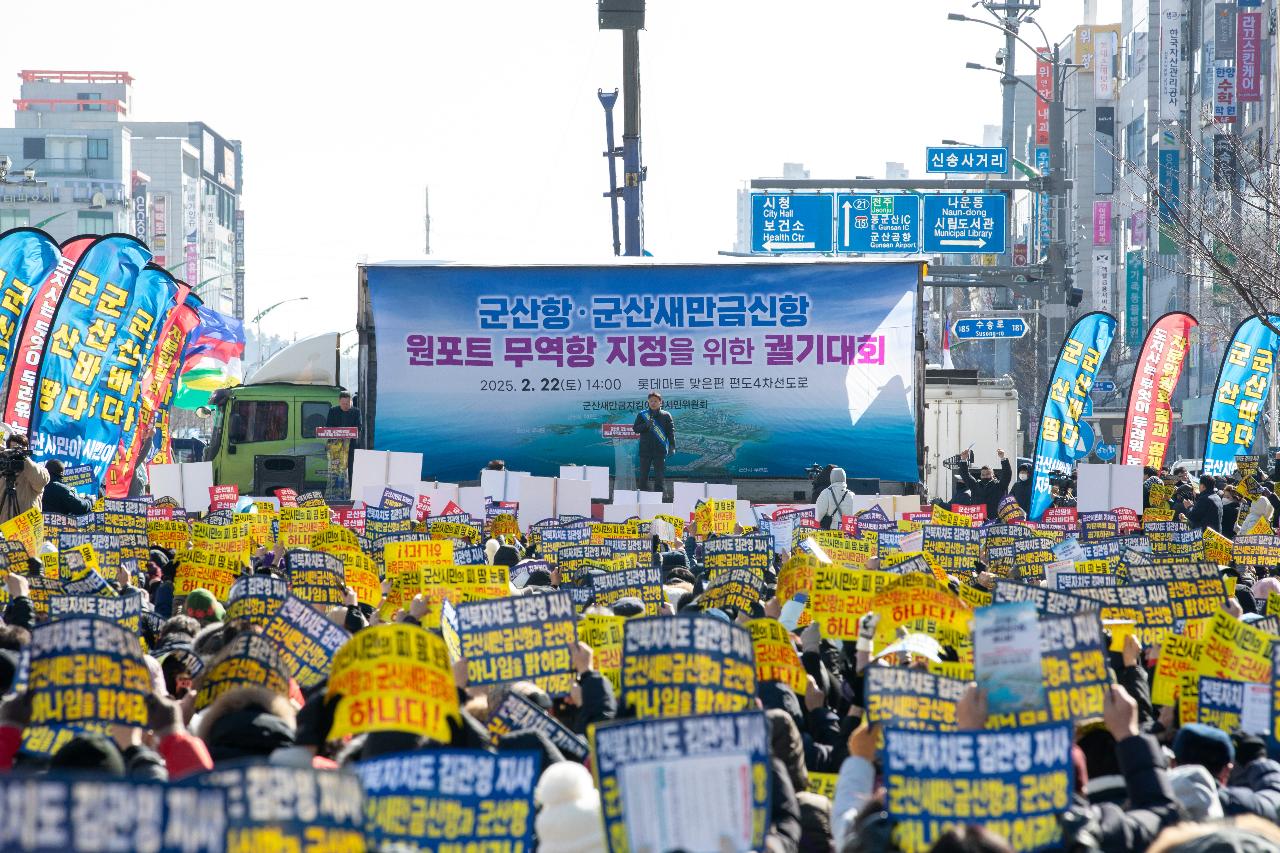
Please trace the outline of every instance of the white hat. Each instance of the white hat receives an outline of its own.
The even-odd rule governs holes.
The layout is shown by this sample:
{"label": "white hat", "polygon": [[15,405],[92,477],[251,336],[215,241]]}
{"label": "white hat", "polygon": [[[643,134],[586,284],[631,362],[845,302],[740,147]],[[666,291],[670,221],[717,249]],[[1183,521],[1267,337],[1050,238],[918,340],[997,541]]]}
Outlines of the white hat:
{"label": "white hat", "polygon": [[1204,766],[1188,764],[1175,767],[1168,771],[1168,777],[1176,800],[1180,802],[1194,820],[1203,821],[1222,818],[1224,814],[1218,795],[1216,782]]}
{"label": "white hat", "polygon": [[541,807],[535,822],[539,853],[604,853],[608,850],[605,840],[600,798],[590,773],[584,766],[575,762],[564,761],[553,764],[544,771],[535,790],[535,801]]}

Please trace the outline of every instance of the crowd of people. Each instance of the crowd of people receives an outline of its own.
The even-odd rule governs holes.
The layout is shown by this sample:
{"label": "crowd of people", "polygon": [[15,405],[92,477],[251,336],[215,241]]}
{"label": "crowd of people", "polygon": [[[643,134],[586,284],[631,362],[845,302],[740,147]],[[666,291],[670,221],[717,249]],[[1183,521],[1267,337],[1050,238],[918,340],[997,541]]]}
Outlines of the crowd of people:
{"label": "crowd of people", "polygon": [[[376,732],[334,740],[329,736],[338,697],[326,694],[325,682],[304,690],[291,679],[287,697],[263,688],[232,688],[198,713],[193,706],[202,673],[211,670],[239,636],[259,630],[249,619],[227,619],[227,603],[203,588],[178,597],[173,593],[185,552],[155,546],[138,574],[113,566],[107,579],[117,596],[138,596],[152,618],[141,622],[152,683],[146,726],[76,734],[49,756],[23,750],[23,731],[31,720],[32,694],[14,691],[32,630],[46,618],[33,603],[29,585],[57,555],[57,542],[50,542],[28,563],[28,572],[10,571],[4,580],[8,595],[0,638],[0,773],[96,774],[139,780],[175,780],[245,759],[332,770],[393,752],[447,746],[487,751],[535,748],[544,758],[536,793],[538,849],[550,853],[609,850],[590,754],[582,763],[565,756],[541,731],[514,731],[495,739],[487,728],[490,714],[506,695],[516,691],[574,733],[635,714],[599,668],[595,650],[579,640],[571,645],[575,684],[566,694],[551,695],[529,681],[469,688],[465,658],[453,666],[461,713],[447,745],[410,732]],[[869,668],[959,660],[957,650],[943,644],[940,656],[878,646],[876,613],[859,617],[855,642],[823,635],[816,620],[801,628],[805,596],[781,596],[778,576],[792,555],[781,551],[765,571],[757,600],[744,609],[707,604],[706,547],[717,537],[691,531],[672,542],[650,533],[647,560],[662,578],[661,614],[744,623],[755,618],[780,620],[805,671],[803,691],[780,681],[760,681],[756,698],[770,732],[768,852],[900,850],[882,762],[879,724],[867,719],[866,679]],[[1071,756],[1075,771],[1071,800],[1060,812],[1060,849],[1126,851],[1280,850],[1280,768],[1271,738],[1179,720],[1176,707],[1152,703],[1150,685],[1160,646],[1143,647],[1132,634],[1108,658],[1110,677],[1101,718],[1078,722]],[[1147,486],[1174,486],[1168,509],[1191,525],[1224,532],[1248,529],[1256,517],[1274,521],[1280,501],[1265,483],[1246,505],[1231,482],[1201,477],[1196,495],[1185,471],[1149,471]],[[535,538],[524,533],[486,539],[485,561],[512,569],[511,596],[541,595],[569,585]],[[400,609],[385,606],[394,584],[386,579],[381,603],[361,603],[349,586],[342,606],[323,609],[329,619],[354,634],[387,621],[422,628],[430,600],[418,593]],[[973,477],[971,459],[961,458],[958,473],[968,502],[985,505],[992,520],[1010,489],[1020,505],[1030,489],[1023,469],[1015,482],[1009,458],[1000,451],[997,470],[983,465]],[[812,527],[837,531],[855,513],[844,470],[830,465],[813,491]],[[977,820],[950,826],[930,848],[939,851],[1008,851],[1016,847]],[[1259,613],[1280,579],[1237,573],[1236,595],[1221,605],[1239,620]],[[972,683],[955,704],[954,729],[980,731],[988,724],[987,692]],[[45,512],[88,511],[87,501],[59,484],[61,465],[50,463],[42,488]],[[291,554],[281,544],[263,542],[242,572],[289,579]],[[998,575],[981,561],[946,578],[951,592],[994,589]],[[584,611],[634,618],[645,615],[646,603],[631,595]],[[834,790],[819,791],[815,779],[834,776]],[[527,561],[536,561],[532,571],[515,571]]]}

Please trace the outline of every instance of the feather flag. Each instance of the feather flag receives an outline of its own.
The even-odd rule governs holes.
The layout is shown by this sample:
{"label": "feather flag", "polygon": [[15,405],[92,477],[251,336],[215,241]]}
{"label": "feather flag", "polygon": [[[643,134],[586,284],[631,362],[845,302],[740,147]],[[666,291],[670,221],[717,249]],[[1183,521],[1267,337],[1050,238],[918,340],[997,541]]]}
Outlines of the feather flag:
{"label": "feather flag", "polygon": [[243,322],[201,306],[198,310],[200,324],[192,334],[185,354],[179,386],[173,401],[175,408],[195,409],[208,404],[210,394],[214,391],[236,385],[243,381],[243,356],[245,345]]}

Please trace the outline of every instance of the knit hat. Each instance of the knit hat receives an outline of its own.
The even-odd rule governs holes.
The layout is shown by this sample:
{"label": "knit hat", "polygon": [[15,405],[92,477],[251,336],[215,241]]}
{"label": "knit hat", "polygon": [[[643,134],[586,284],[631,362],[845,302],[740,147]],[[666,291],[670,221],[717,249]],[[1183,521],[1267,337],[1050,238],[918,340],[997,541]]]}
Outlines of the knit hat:
{"label": "knit hat", "polygon": [[541,807],[535,822],[539,853],[594,853],[607,849],[604,836],[599,792],[595,789],[591,774],[584,766],[575,762],[558,762],[547,768],[543,773],[535,790],[535,801]]}
{"label": "knit hat", "polygon": [[494,563],[494,558],[501,545],[496,539],[490,539],[485,543],[484,550],[486,557],[486,562],[491,565]]}
{"label": "knit hat", "polygon": [[208,589],[198,588],[187,595],[185,603],[186,614],[198,620],[204,625],[214,621],[219,622],[223,621],[225,614],[223,606]]}
{"label": "knit hat", "polygon": [[1201,765],[1214,774],[1234,760],[1234,747],[1229,736],[1218,728],[1198,723],[1190,723],[1180,729],[1174,740],[1173,751],[1179,765]]}
{"label": "knit hat", "polygon": [[1223,811],[1218,796],[1217,785],[1207,769],[1199,764],[1190,764],[1176,767],[1168,770],[1168,778],[1176,800],[1185,808],[1193,820],[1204,821],[1223,817]]}

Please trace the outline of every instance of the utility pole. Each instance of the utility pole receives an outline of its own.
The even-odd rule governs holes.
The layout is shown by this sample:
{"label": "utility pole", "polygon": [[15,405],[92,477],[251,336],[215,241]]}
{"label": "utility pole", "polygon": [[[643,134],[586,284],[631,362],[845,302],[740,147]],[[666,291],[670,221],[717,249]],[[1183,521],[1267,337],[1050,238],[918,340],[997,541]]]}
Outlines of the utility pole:
{"label": "utility pole", "polygon": [[[1014,145],[1016,66],[1015,60],[1017,46],[1016,37],[1018,19],[1012,12],[1006,11],[1005,23],[1004,74],[1001,81],[1003,89],[1002,120],[1002,145],[1006,149],[1008,158],[1008,177],[1012,178],[1013,160],[1016,153]],[[1008,234],[1006,243],[1007,251],[997,257],[998,266],[1009,267],[1013,265],[1013,256],[1017,232],[1013,210],[1014,195],[1011,191],[1008,195]],[[993,373],[997,376],[1006,375],[1011,372],[1013,342],[995,342],[993,349]],[[1014,302],[1009,291],[1003,291],[997,298],[995,308],[1013,308]]]}
{"label": "utility pole", "polygon": [[623,149],[624,255],[641,257],[643,251],[642,181],[646,178],[641,155],[641,118],[638,32],[644,28],[645,0],[598,0],[600,29],[616,29],[622,31],[623,51]]}

